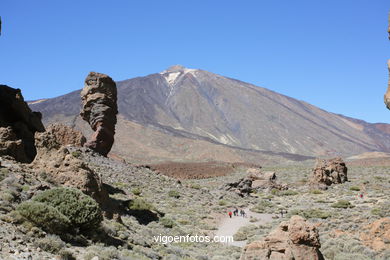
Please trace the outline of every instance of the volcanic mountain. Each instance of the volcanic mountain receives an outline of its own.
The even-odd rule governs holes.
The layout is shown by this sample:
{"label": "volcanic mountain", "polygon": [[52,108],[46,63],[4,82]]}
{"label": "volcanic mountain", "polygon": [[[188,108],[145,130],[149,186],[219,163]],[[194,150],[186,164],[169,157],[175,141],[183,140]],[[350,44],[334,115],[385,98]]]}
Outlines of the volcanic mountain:
{"label": "volcanic mountain", "polygon": [[[177,65],[162,72],[117,82],[119,113],[116,140],[112,153],[135,162],[144,162],[168,160],[195,161],[215,160],[233,162],[259,162],[272,158],[281,157],[293,160],[302,160],[319,156],[341,155],[348,156],[371,151],[390,152],[390,133],[388,124],[371,124],[364,121],[328,112],[312,105],[254,85],[198,69],[190,69]],[[68,94],[54,98],[30,102],[31,109],[42,112],[45,124],[60,122],[80,128],[88,137],[88,129],[79,117],[80,105],[80,89]]]}

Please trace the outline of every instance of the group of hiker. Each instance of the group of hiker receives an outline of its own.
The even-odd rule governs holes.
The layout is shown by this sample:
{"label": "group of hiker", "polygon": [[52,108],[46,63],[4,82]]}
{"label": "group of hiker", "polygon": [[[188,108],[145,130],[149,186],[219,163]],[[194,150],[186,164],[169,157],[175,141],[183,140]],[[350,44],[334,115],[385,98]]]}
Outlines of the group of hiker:
{"label": "group of hiker", "polygon": [[245,217],[247,216],[245,211],[243,209],[239,210],[238,208],[235,208],[232,212],[231,209],[228,213],[229,217],[232,218],[232,216],[239,216],[240,213],[240,216]]}

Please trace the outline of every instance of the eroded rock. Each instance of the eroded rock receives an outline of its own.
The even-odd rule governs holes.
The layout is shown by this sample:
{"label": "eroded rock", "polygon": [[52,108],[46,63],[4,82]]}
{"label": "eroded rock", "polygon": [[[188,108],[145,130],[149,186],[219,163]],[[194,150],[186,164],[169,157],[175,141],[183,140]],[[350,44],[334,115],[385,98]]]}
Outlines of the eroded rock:
{"label": "eroded rock", "polygon": [[[77,188],[94,198],[102,207],[104,210],[108,199],[108,194],[103,185],[101,178],[82,161],[78,157],[81,152],[70,152],[69,148],[62,145],[61,142],[64,141],[63,136],[63,131],[56,132],[56,127],[52,128],[49,128],[49,131],[36,134],[36,141],[37,155],[35,159],[32,163],[33,168],[36,174],[47,179],[52,182],[58,185],[63,185]],[[65,140],[74,140],[73,138]],[[78,144],[80,140],[76,140]]]}
{"label": "eroded rock", "polygon": [[312,176],[310,182],[311,185],[317,187],[321,189],[327,189],[327,187],[333,184],[337,184],[342,183],[348,181],[347,172],[348,170],[345,163],[342,159],[338,157],[339,158],[335,158],[327,160],[317,160],[315,167],[314,167]]}
{"label": "eroded rock", "polygon": [[363,243],[371,248],[376,251],[381,251],[387,249],[389,249],[390,233],[390,218],[382,218],[377,220],[365,227],[363,231],[360,235],[360,239],[364,242]]}
{"label": "eroded rock", "polygon": [[25,101],[21,93],[20,89],[15,89],[4,85],[0,85],[0,155],[7,155],[12,157],[16,160],[24,163],[31,162],[34,158],[36,154],[36,150],[34,142],[34,136],[35,132],[41,132],[46,131],[41,121],[42,115],[38,112],[32,112]]}
{"label": "eroded rock", "polygon": [[85,144],[86,140],[82,133],[68,126],[61,124],[53,124],[49,126],[48,125],[46,132],[49,133],[55,137],[52,139],[57,141],[60,145],[64,146],[69,145],[78,147],[82,147]]}
{"label": "eroded rock", "polygon": [[262,240],[253,242],[247,245],[244,250],[240,259],[243,260],[265,260],[269,259],[288,260],[294,259],[305,260],[323,260],[324,258],[319,249],[321,246],[318,232],[316,225],[308,223],[305,219],[299,216],[292,216],[290,220],[282,222],[278,227]]}
{"label": "eroded rock", "polygon": [[90,72],[85,81],[85,85],[81,93],[82,107],[80,114],[83,119],[88,122],[94,132],[90,139],[86,142],[85,146],[105,156],[109,153],[114,142],[115,126],[117,120],[116,116],[118,112],[117,101],[117,91],[115,82],[107,75],[94,72]]}
{"label": "eroded rock", "polygon": [[247,170],[247,176],[241,179],[236,182],[225,184],[225,190],[229,190],[234,191],[241,196],[248,196],[251,192],[259,190],[267,190],[269,191],[273,189],[283,190],[287,190],[288,186],[285,184],[281,184],[277,182],[276,172],[263,172],[258,168],[251,168]]}

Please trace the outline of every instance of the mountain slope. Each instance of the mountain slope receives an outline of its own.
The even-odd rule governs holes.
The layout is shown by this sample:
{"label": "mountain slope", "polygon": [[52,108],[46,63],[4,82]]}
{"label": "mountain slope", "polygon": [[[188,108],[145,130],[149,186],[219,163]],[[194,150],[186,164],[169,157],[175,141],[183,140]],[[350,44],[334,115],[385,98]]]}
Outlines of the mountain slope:
{"label": "mountain slope", "polygon": [[[294,99],[263,88],[201,70],[189,69],[179,66],[174,66],[165,71],[150,75],[117,82],[119,111],[123,120],[132,122],[144,127],[153,129],[167,136],[197,140],[227,147],[253,151],[271,151],[312,156],[340,154],[345,155],[351,155],[369,151],[390,151],[390,135],[386,124],[378,126],[359,120],[327,112],[305,102]],[[32,109],[43,112],[44,122],[66,121],[70,124],[75,124],[80,107],[79,90],[63,96],[31,104]],[[132,138],[132,132],[123,131],[129,140]],[[122,130],[119,125],[118,132],[122,134]],[[151,147],[159,141],[154,140]],[[119,144],[125,147],[126,143]]]}

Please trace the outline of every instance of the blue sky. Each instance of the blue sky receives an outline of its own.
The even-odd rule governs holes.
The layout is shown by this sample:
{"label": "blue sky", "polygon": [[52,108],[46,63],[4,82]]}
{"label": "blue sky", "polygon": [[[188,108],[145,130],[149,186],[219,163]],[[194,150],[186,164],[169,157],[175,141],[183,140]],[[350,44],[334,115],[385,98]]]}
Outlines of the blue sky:
{"label": "blue sky", "polygon": [[383,95],[387,87],[388,73],[385,61],[390,58],[390,42],[387,37],[387,16],[390,9],[390,1],[386,0],[255,0],[251,1],[213,0],[184,1],[120,0],[111,1],[89,0],[77,1],[29,0],[0,0],[0,10],[3,26],[0,42],[0,83],[21,89],[26,100],[58,96],[83,87],[83,81],[90,70],[108,74],[116,81],[158,72],[174,64],[181,64],[187,67],[202,69],[255,84],[310,103],[331,112],[339,113],[371,122],[390,122],[390,113],[383,104]]}

